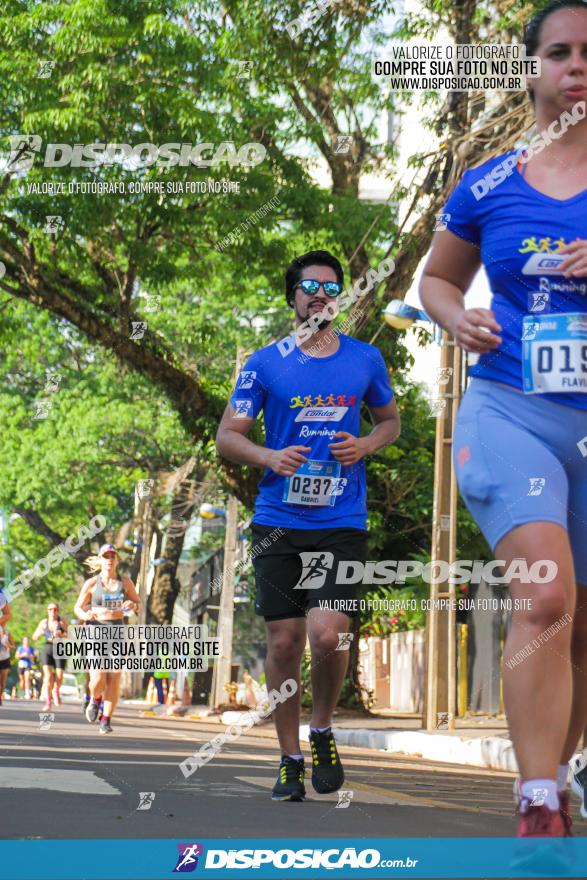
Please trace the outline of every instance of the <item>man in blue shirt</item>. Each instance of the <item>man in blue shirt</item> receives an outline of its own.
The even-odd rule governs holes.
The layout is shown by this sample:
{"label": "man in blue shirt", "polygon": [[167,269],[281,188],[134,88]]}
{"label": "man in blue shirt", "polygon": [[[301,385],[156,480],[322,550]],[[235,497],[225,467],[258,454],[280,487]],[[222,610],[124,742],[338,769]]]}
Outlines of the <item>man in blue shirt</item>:
{"label": "man in blue shirt", "polygon": [[[339,562],[365,562],[367,543],[365,458],[398,439],[400,421],[383,358],[377,348],[334,331],[330,325],[337,311],[336,301],[344,289],[342,264],[327,251],[313,251],[293,260],[285,274],[286,301],[295,311],[296,334],[254,353],[243,367],[219,428],[216,441],[219,454],[237,463],[264,468],[252,524],[254,566],[256,578],[256,612],[266,619],[268,646],[266,666],[267,688],[279,691],[285,680],[294,679],[298,685],[296,693],[275,707],[274,716],[282,754],[278,780],[272,792],[275,800],[301,800],[305,797],[303,757],[299,742],[300,666],[307,635],[311,646],[313,707],[309,738],[312,754],[312,783],[318,794],[339,790],[345,778],[331,729],[332,713],[336,705],[348,661],[348,651],[337,649],[357,612],[356,586],[337,574]],[[261,409],[264,415],[266,446],[259,446],[246,437]],[[360,437],[360,405],[365,402],[375,425],[370,434]]]}

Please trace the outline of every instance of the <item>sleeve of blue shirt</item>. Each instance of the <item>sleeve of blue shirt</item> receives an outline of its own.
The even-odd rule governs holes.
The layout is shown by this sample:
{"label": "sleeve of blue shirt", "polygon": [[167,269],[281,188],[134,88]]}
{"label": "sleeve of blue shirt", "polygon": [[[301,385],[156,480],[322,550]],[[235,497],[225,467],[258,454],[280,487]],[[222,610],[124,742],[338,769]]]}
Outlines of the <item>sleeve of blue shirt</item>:
{"label": "sleeve of blue shirt", "polygon": [[262,366],[257,352],[247,360],[238,378],[230,402],[235,409],[235,415],[243,417],[256,418],[264,406],[266,395],[266,388],[262,374]]}
{"label": "sleeve of blue shirt", "polygon": [[456,235],[472,244],[479,246],[481,239],[478,220],[479,202],[476,200],[470,185],[475,182],[477,175],[473,169],[465,172],[461,180],[450,196],[443,209],[444,218],[447,228]]}
{"label": "sleeve of blue shirt", "polygon": [[372,366],[370,382],[365,392],[364,401],[368,407],[380,407],[385,405],[393,400],[394,394],[390,384],[387,368],[380,351],[373,346],[370,353]]}

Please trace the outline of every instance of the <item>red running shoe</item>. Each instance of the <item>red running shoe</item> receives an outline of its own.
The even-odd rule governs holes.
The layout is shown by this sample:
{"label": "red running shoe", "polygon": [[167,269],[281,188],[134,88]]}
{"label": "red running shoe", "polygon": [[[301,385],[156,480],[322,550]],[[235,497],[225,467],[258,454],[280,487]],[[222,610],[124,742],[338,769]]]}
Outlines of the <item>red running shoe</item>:
{"label": "red running shoe", "polygon": [[521,813],[518,824],[517,837],[521,838],[532,837],[563,837],[568,836],[566,826],[563,820],[561,810],[551,810],[545,804],[538,806],[528,806],[525,812]]}
{"label": "red running shoe", "polygon": [[565,830],[565,837],[573,837],[572,827],[573,823],[571,815],[571,811],[570,792],[565,790],[564,792],[558,792],[560,807],[560,814]]}

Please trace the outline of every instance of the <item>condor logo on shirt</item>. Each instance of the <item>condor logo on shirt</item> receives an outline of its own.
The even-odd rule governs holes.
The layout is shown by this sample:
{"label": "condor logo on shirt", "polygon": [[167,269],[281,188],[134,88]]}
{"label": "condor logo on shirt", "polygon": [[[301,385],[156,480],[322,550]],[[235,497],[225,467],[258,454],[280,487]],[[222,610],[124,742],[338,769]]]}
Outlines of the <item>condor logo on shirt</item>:
{"label": "condor logo on shirt", "polygon": [[304,407],[295,418],[295,422],[308,421],[340,421],[348,410],[349,408],[345,406],[335,406],[333,407]]}

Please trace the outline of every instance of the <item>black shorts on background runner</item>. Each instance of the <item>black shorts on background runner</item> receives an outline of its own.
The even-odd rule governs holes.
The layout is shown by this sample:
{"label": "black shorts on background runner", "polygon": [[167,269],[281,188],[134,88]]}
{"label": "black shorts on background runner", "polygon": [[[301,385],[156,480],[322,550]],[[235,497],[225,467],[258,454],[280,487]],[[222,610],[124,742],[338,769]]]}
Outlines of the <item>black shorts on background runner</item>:
{"label": "black shorts on background runner", "polygon": [[[357,583],[337,583],[338,563],[342,561],[356,561],[362,563],[366,561],[368,532],[353,528],[338,528],[307,530],[280,528],[281,534],[276,526],[266,526],[253,523],[251,527],[253,552],[252,559],[256,581],[255,612],[267,620],[304,617],[308,609],[319,606],[328,599],[327,609],[343,611],[350,617],[356,616],[356,610],[347,610],[343,607],[337,608],[333,600],[342,600],[348,602],[356,598],[362,575]],[[312,558],[305,557],[306,566],[303,565],[301,553],[311,553]],[[302,589],[294,589],[303,576]],[[304,588],[312,583],[320,585],[314,588]],[[266,547],[261,545],[264,538]],[[318,564],[311,565],[315,559]]]}
{"label": "black shorts on background runner", "polygon": [[66,658],[58,658],[54,656],[53,649],[53,643],[43,645],[41,655],[41,666],[50,666],[57,669],[66,670],[67,661]]}

